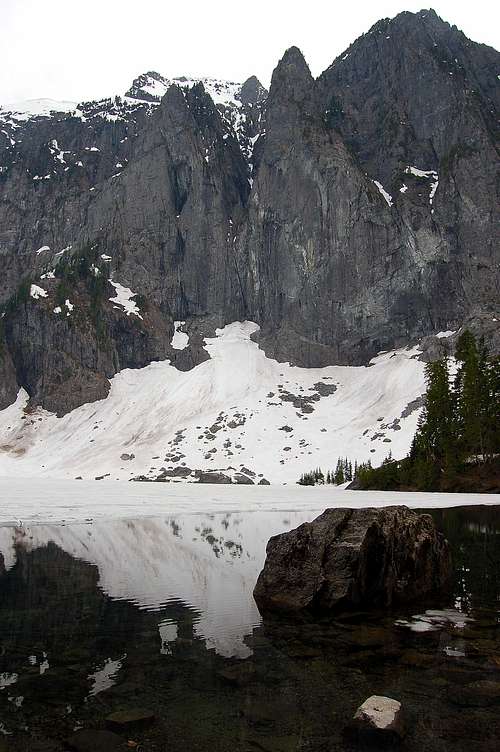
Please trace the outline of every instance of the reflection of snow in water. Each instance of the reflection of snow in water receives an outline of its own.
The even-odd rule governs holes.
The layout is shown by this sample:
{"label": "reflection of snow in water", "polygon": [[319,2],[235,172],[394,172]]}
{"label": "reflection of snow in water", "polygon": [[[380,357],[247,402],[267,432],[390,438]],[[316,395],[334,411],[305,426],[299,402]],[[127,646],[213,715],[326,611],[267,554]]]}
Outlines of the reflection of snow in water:
{"label": "reflection of snow in water", "polygon": [[453,647],[448,645],[444,647],[443,651],[448,657],[452,657],[457,658],[466,656],[465,648],[465,644],[462,640]]}
{"label": "reflection of snow in water", "polygon": [[123,661],[126,657],[126,654],[117,660],[107,659],[103,667],[90,674],[87,679],[93,684],[89,692],[89,696],[94,696],[108,689],[114,685],[118,673],[122,666]]}
{"label": "reflection of snow in water", "polygon": [[[194,635],[205,640],[207,646],[224,656],[247,657],[251,652],[244,639],[261,620],[253,596],[253,588],[264,562],[267,541],[273,535],[293,528],[319,515],[317,510],[305,510],[300,512],[270,511],[228,513],[184,514],[161,518],[145,518],[138,520],[99,520],[92,524],[54,525],[38,525],[27,528],[21,533],[14,528],[0,528],[2,544],[14,551],[12,565],[15,561],[14,543],[28,550],[43,546],[52,541],[69,554],[97,566],[99,570],[99,586],[111,598],[131,601],[140,608],[151,611],[164,610],[169,604],[180,603],[191,610]],[[168,645],[177,638],[176,625],[163,614],[158,628],[162,649],[168,651]]]}
{"label": "reflection of snow in water", "polygon": [[17,682],[18,678],[18,673],[13,673],[4,672],[0,674],[0,690],[5,688]]}
{"label": "reflection of snow in water", "polygon": [[171,654],[171,649],[168,644],[176,641],[178,633],[177,624],[169,619],[167,619],[159,623],[158,628],[161,641],[161,646],[160,653],[166,655]]}
{"label": "reflection of snow in water", "polygon": [[39,667],[40,675],[43,675],[50,667],[50,665],[47,659],[47,653],[43,652],[43,661],[40,662]]}
{"label": "reflection of snow in water", "polygon": [[413,615],[410,620],[400,619],[395,622],[397,625],[407,627],[412,631],[419,632],[437,631],[446,628],[452,627],[458,629],[462,629],[466,627],[467,623],[474,621],[473,617],[469,617],[459,611],[452,609],[446,609],[444,610],[426,610],[424,614]]}

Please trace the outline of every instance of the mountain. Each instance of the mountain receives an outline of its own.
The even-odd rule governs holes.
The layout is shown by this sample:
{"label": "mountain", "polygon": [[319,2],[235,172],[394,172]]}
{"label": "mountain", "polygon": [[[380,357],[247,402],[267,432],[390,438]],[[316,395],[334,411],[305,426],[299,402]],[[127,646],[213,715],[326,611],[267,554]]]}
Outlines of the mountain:
{"label": "mountain", "polygon": [[[146,381],[151,362],[168,360],[179,379],[204,377],[193,405],[203,413],[206,390],[216,390],[219,377],[209,343],[218,329],[236,322],[256,322],[251,336],[259,345],[264,372],[282,361],[307,370],[333,366],[367,367],[376,354],[422,343],[419,358],[428,358],[453,345],[455,332],[466,325],[485,337],[494,350],[500,349],[497,309],[499,296],[498,169],[499,53],[474,42],[429,10],[382,20],[350,47],[315,81],[300,50],[289,48],[275,69],[268,93],[254,76],[242,84],[206,79],[168,79],[152,71],[138,77],[123,96],[65,107],[61,104],[39,106],[31,117],[26,111],[0,111],[0,302],[3,306],[0,366],[0,406],[10,411],[5,468],[14,456],[27,463],[21,420],[33,409],[44,424],[46,410],[71,422],[72,411],[101,399],[96,409],[105,410],[125,369],[140,369]],[[165,446],[185,420],[181,410],[175,419],[163,421],[159,439]],[[361,460],[371,455],[354,429],[346,440]],[[339,402],[331,396],[332,411],[324,421],[340,428]],[[280,449],[268,474],[283,480]],[[56,422],[44,441],[58,445]],[[368,410],[363,430],[370,431],[374,416]],[[226,411],[252,388],[247,383]],[[211,466],[204,458],[192,470]],[[257,371],[255,394],[263,384]],[[150,456],[136,471],[143,475]],[[147,398],[139,409],[147,415]]]}

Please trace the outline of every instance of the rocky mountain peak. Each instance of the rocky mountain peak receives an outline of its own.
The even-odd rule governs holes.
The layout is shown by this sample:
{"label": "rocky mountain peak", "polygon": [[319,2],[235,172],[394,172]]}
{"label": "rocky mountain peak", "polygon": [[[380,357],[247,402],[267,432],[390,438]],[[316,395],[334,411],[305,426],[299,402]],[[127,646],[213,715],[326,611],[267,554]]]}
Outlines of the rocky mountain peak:
{"label": "rocky mountain peak", "polygon": [[207,128],[213,128],[218,130],[220,126],[221,113],[219,112],[210,95],[206,90],[203,82],[199,81],[193,86],[183,92],[187,103],[191,112],[201,131],[203,131]]}
{"label": "rocky mountain peak", "polygon": [[417,12],[403,11],[393,17],[387,17],[376,22],[363,37],[390,29],[394,31],[398,30],[408,32],[423,31],[427,33],[431,31],[448,31],[452,28],[447,22],[443,21],[433,9],[423,10]]}
{"label": "rocky mountain peak", "polygon": [[239,96],[240,100],[243,105],[254,105],[264,101],[268,95],[268,91],[263,87],[258,78],[254,75],[251,75],[242,85]]}
{"label": "rocky mountain peak", "polygon": [[311,98],[314,81],[309,68],[301,51],[295,46],[288,49],[273,72],[269,96],[269,105],[270,109],[277,106],[303,103]]}
{"label": "rocky mountain peak", "polygon": [[308,80],[312,78],[309,67],[300,49],[296,46],[292,46],[286,50],[282,58],[278,64],[273,74],[273,78],[278,77],[282,78],[286,76],[298,80]]}
{"label": "rocky mountain peak", "polygon": [[452,54],[457,57],[462,47],[472,44],[462,32],[439,17],[433,9],[416,12],[404,11],[392,18],[385,18],[378,21],[365,33],[355,40],[347,50],[336,58],[330,67],[321,76],[325,76],[331,68],[338,66],[355,53],[360,54],[360,50],[369,50],[370,55],[387,61],[389,57],[407,72],[404,64],[412,54],[423,60],[430,55],[443,60]]}
{"label": "rocky mountain peak", "polygon": [[160,109],[168,112],[179,109],[184,110],[186,109],[185,98],[182,89],[176,84],[170,84],[163,95],[160,104]]}
{"label": "rocky mountain peak", "polygon": [[125,93],[126,97],[137,100],[154,102],[159,100],[164,94],[171,82],[156,71],[149,71],[135,78],[130,88]]}
{"label": "rocky mountain peak", "polygon": [[[494,219],[498,214],[496,132],[499,56],[493,49],[473,42],[428,10],[381,21],[349,47],[316,81],[298,47],[288,49],[274,71],[269,95],[254,75],[242,83],[211,78],[167,78],[152,70],[137,77],[125,96],[78,104],[77,109],[40,105],[38,115],[0,112],[0,252],[2,257],[0,359],[0,404],[10,403],[21,386],[34,402],[61,414],[82,403],[105,397],[114,373],[171,357],[175,367],[191,367],[204,358],[202,339],[227,323],[247,319],[261,326],[261,344],[272,357],[308,367],[337,363],[364,364],[378,351],[400,347],[436,332],[455,332],[474,314],[497,327],[498,257]],[[180,352],[171,342],[176,324],[185,320],[191,344]]]}
{"label": "rocky mountain peak", "polygon": [[155,71],[149,71],[137,77],[125,94],[125,97],[139,101],[154,104],[159,102],[170,86],[174,84],[182,89],[190,89],[200,83],[204,86],[205,91],[210,95],[215,104],[225,108],[239,108],[245,104],[254,104],[262,101],[267,97],[267,92],[255,76],[250,77],[244,84],[227,80],[208,77],[197,77],[181,76],[168,78]]}
{"label": "rocky mountain peak", "polygon": [[[488,47],[471,42],[457,29],[444,21],[432,10],[417,13],[403,12],[394,18],[381,20],[350,46],[319,78],[318,84],[327,103],[330,124],[342,134],[370,174],[390,190],[392,181],[398,189],[403,188],[402,172],[412,167],[422,170],[439,172],[439,162],[446,169],[449,165],[449,159],[469,149],[477,153],[484,147],[479,144],[483,135],[478,119],[486,119],[492,133],[495,129],[494,112],[499,102],[497,81],[498,53]],[[383,134],[385,148],[381,153],[377,134]]]}

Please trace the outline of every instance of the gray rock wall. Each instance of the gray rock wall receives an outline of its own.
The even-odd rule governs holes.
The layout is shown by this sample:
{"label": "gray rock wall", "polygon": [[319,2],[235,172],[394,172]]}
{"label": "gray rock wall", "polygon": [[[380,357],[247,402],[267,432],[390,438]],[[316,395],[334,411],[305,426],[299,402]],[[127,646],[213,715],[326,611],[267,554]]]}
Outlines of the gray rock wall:
{"label": "gray rock wall", "polygon": [[[260,343],[270,355],[306,366],[366,362],[376,351],[402,345],[441,330],[457,329],[467,319],[492,322],[499,297],[498,192],[498,52],[472,42],[429,10],[380,21],[315,81],[299,49],[290,48],[276,67],[268,95],[253,76],[240,89],[241,108],[215,105],[199,83],[188,91],[172,85],[158,106],[145,101],[108,100],[80,105],[83,118],[63,114],[17,122],[2,115],[0,134],[0,303],[8,303],[1,340],[8,354],[0,371],[0,398],[4,405],[14,398],[13,373],[35,402],[60,413],[107,394],[107,379],[126,365],[136,367],[169,356],[181,367],[191,367],[204,358],[202,336],[235,319],[251,318],[261,325]],[[100,312],[99,333],[88,323],[90,298],[81,290],[79,326],[52,316],[56,286],[39,278],[67,256],[76,255],[91,246],[96,259],[109,255],[109,275],[138,295],[149,310],[140,322],[117,312],[106,296]],[[180,353],[170,348],[174,320],[185,320],[194,333],[191,350]],[[41,284],[49,299],[27,301],[21,308],[10,305],[23,281]],[[69,385],[61,390],[61,372],[74,374]]]}

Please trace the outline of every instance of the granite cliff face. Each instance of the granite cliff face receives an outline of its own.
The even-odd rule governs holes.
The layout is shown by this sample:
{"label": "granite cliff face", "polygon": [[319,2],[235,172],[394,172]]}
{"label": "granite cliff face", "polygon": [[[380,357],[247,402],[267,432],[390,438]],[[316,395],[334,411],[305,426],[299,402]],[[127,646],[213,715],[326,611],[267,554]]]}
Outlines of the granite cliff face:
{"label": "granite cliff face", "polygon": [[[495,50],[470,41],[428,10],[378,22],[314,81],[299,49],[289,48],[274,72],[269,94],[253,76],[242,85],[210,80],[166,79],[152,71],[136,79],[124,97],[80,104],[73,111],[34,116],[0,110],[0,302],[3,306],[0,365],[0,408],[10,404],[22,385],[35,403],[62,414],[83,403],[107,396],[109,378],[120,370],[167,358],[184,370],[204,360],[203,337],[231,321],[249,319],[261,325],[261,345],[269,355],[305,366],[366,362],[374,353],[444,330],[456,329],[470,319],[492,322],[499,295],[498,206],[498,124],[500,56]],[[180,351],[172,345],[176,321],[184,321],[190,346]]]}
{"label": "granite cliff face", "polygon": [[403,324],[411,335],[440,326],[446,321],[457,325],[472,312],[479,312],[498,300],[498,230],[494,223],[498,205],[498,161],[500,88],[498,79],[499,55],[495,50],[469,41],[460,31],[442,22],[433,11],[424,11],[416,16],[405,12],[393,20],[380,21],[324,73],[318,82],[327,103],[329,124],[339,131],[369,177],[380,182],[392,197],[391,214],[402,229],[404,278],[393,287],[391,316],[394,334]]}

